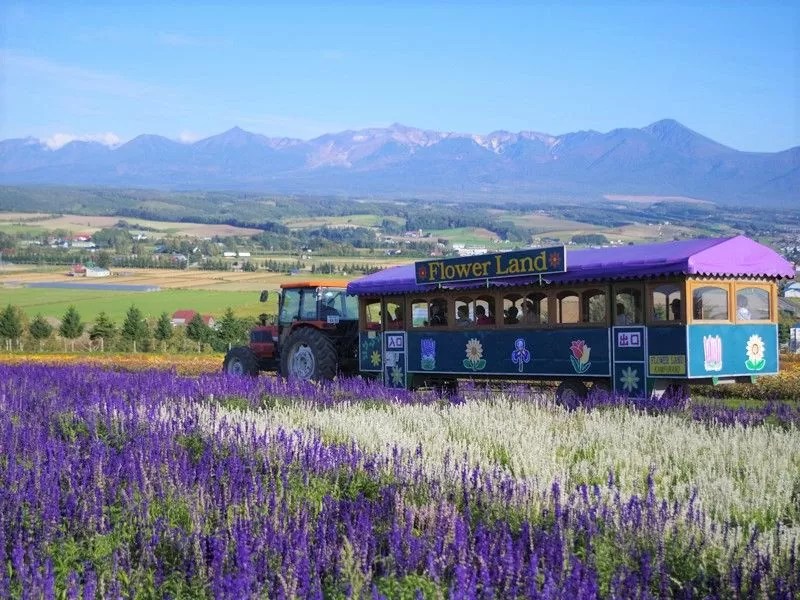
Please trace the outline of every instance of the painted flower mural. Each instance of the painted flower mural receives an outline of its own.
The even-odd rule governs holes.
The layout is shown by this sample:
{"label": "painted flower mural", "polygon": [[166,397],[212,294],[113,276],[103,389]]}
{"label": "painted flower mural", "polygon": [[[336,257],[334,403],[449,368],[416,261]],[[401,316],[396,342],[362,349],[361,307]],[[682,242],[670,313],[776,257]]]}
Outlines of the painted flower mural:
{"label": "painted flower mural", "polygon": [[704,368],[708,371],[718,371],[722,370],[722,344],[721,337],[718,335],[703,336],[704,362]]}
{"label": "painted flower mural", "polygon": [[511,355],[511,359],[513,363],[518,365],[518,370],[521,374],[523,371],[524,364],[530,362],[531,356],[530,352],[526,348],[525,339],[519,338],[515,342],[515,348]]}
{"label": "painted flower mural", "polygon": [[589,360],[591,349],[584,340],[572,340],[570,348],[571,353],[570,360],[575,371],[580,374],[585,373],[592,366]]}
{"label": "painted flower mural", "polygon": [[483,348],[479,340],[472,338],[467,342],[465,350],[467,359],[466,357],[463,362],[464,367],[473,371],[483,370],[486,365],[486,360],[482,358],[483,354]]}
{"label": "painted flower mural", "polygon": [[623,389],[628,392],[632,392],[638,389],[638,384],[640,380],[638,374],[638,370],[628,367],[622,370],[620,379]]}
{"label": "painted flower mural", "polygon": [[436,367],[436,340],[428,338],[424,338],[420,340],[421,363],[421,368],[424,370],[434,370]]}
{"label": "painted flower mural", "polygon": [[371,365],[374,366],[380,366],[381,362],[381,355],[380,351],[376,350],[374,350],[371,354],[370,359]]}
{"label": "painted flower mural", "polygon": [[753,333],[749,338],[747,342],[746,351],[748,359],[745,363],[745,365],[748,370],[757,371],[764,369],[766,362],[764,355],[765,353],[765,346],[761,337]]}

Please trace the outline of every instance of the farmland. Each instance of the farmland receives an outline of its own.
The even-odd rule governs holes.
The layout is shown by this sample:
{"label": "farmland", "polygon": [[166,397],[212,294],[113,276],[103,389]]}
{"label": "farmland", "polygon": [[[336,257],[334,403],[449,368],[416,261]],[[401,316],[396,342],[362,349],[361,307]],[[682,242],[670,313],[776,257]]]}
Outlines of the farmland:
{"label": "farmland", "polygon": [[0,550],[6,569],[0,570],[0,596],[135,597],[439,598],[749,597],[792,598],[800,593],[798,554],[800,469],[800,413],[791,407],[763,415],[716,406],[701,411],[676,399],[640,404],[595,397],[592,406],[569,410],[525,390],[467,391],[452,399],[387,390],[356,379],[319,386],[272,378],[184,377],[165,372],[118,373],[88,367],[0,366]]}

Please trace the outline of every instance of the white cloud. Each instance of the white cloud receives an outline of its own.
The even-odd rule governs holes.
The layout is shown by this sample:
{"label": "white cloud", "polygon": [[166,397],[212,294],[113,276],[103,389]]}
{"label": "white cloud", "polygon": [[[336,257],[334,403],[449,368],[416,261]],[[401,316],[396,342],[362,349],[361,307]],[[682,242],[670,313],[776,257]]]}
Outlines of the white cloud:
{"label": "white cloud", "polygon": [[183,131],[179,134],[178,139],[181,143],[190,144],[206,137],[200,134],[194,132],[188,131]]}
{"label": "white cloud", "polygon": [[76,135],[64,133],[56,133],[46,139],[42,140],[45,145],[53,151],[73,141],[88,141],[97,142],[111,147],[119,145],[121,140],[117,135],[111,132],[80,135]]}

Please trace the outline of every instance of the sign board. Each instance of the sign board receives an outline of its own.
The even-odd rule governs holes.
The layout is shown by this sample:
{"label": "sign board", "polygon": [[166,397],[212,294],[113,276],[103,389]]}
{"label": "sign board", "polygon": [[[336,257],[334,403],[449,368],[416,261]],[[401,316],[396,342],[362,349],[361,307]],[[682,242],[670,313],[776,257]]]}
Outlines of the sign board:
{"label": "sign board", "polygon": [[415,263],[416,284],[428,284],[490,279],[505,277],[539,275],[566,272],[566,255],[564,246],[551,247],[446,259],[421,261]]}

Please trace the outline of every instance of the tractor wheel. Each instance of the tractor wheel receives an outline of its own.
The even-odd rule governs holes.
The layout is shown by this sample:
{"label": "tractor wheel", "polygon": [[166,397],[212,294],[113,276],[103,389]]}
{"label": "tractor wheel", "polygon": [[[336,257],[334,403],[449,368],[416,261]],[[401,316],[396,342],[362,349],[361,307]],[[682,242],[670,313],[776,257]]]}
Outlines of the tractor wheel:
{"label": "tractor wheel", "polygon": [[586,386],[583,382],[571,380],[567,380],[561,382],[557,388],[555,394],[556,403],[569,408],[576,408],[587,396],[588,391]]}
{"label": "tractor wheel", "polygon": [[281,351],[281,372],[285,377],[306,380],[320,380],[333,379],[337,372],[337,357],[334,345],[330,339],[324,333],[309,327],[304,327],[291,334]]}
{"label": "tractor wheel", "polygon": [[249,348],[244,346],[238,346],[230,349],[225,356],[223,364],[223,372],[232,375],[241,375],[258,376],[259,371],[257,358]]}

